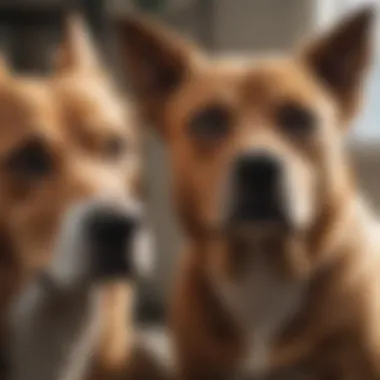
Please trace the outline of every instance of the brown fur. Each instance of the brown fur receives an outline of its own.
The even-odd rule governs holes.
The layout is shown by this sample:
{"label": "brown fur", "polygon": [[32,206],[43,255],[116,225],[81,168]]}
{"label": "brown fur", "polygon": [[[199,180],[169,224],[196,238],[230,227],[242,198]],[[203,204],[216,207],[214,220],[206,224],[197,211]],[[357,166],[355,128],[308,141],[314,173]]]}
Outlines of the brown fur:
{"label": "brown fur", "polygon": [[[277,154],[295,174],[297,198],[305,196],[312,215],[302,233],[294,236],[284,236],[262,228],[247,231],[254,244],[265,250],[274,281],[296,284],[305,289],[301,304],[273,338],[266,356],[263,377],[273,375],[273,380],[286,373],[293,375],[303,371],[313,379],[380,379],[379,281],[377,276],[380,244],[372,240],[375,222],[361,203],[342,144],[342,136],[355,115],[361,99],[362,85],[370,57],[369,34],[373,11],[366,9],[342,23],[331,32],[312,41],[288,57],[259,58],[255,60],[227,61],[213,58],[149,20],[124,18],[118,22],[126,69],[133,81],[143,112],[167,142],[173,176],[173,193],[178,212],[189,242],[183,258],[173,298],[172,323],[180,373],[184,379],[220,379],[238,373],[250,342],[255,348],[255,337],[261,331],[253,330],[253,342],[245,341],[249,332],[218,292],[215,283],[234,284],[238,283],[249,259],[259,252],[230,244],[235,233],[244,235],[244,230],[224,230],[220,200],[231,163],[239,154],[248,150],[264,148]],[[232,119],[230,131],[218,139],[203,140],[192,134],[189,126],[195,115],[213,103],[226,109]],[[279,106],[288,101],[307,108],[318,120],[318,135],[295,137],[280,129],[276,115]]]}

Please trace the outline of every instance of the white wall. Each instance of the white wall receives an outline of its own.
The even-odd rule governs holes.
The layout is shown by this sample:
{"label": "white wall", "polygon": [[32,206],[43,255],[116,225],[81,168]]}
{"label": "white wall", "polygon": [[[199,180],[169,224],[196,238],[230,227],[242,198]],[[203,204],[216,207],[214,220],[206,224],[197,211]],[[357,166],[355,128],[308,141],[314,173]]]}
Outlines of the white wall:
{"label": "white wall", "polygon": [[241,51],[242,50],[264,50],[269,48],[276,49],[282,49],[293,45],[303,35],[308,32],[311,25],[313,6],[313,0],[288,0],[284,1],[274,0],[216,0],[217,4],[215,22],[215,31],[216,49],[221,50],[229,49]]}

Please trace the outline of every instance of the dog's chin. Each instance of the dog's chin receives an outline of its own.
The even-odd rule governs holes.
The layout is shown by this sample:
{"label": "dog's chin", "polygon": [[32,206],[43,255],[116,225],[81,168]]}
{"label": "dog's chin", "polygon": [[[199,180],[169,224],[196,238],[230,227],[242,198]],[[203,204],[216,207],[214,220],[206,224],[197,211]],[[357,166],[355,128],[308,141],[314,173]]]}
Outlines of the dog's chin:
{"label": "dog's chin", "polygon": [[245,212],[243,213],[236,212],[231,214],[231,216],[226,219],[225,228],[225,233],[229,236],[235,238],[242,239],[246,241],[254,241],[278,238],[290,237],[299,233],[301,228],[288,213],[280,211],[264,215],[258,215],[254,213],[250,214]]}
{"label": "dog's chin", "polygon": [[212,225],[203,226],[203,235],[208,237],[209,239],[226,240],[238,240],[248,242],[277,238],[284,238],[287,236],[295,235],[297,232],[296,228],[291,224],[280,220],[251,221],[243,220],[238,220],[226,219]]}
{"label": "dog's chin", "polygon": [[135,279],[139,278],[145,280],[151,279],[154,274],[154,242],[151,230],[144,226],[140,226],[135,232],[134,235],[125,247],[113,246],[110,244],[103,247],[92,247],[92,256],[98,256],[97,264],[92,267],[93,272],[92,277],[98,281],[115,281]]}
{"label": "dog's chin", "polygon": [[235,240],[239,240],[252,243],[264,241],[272,239],[283,239],[287,236],[291,236],[295,231],[287,224],[280,221],[275,220],[271,221],[267,221],[259,222],[249,222],[245,221],[241,222],[235,222],[230,224],[226,231],[226,235],[230,238]]}
{"label": "dog's chin", "polygon": [[297,222],[289,215],[284,213],[280,213],[276,215],[267,217],[258,217],[254,215],[251,217],[236,217],[236,213],[222,218],[214,223],[209,223],[204,225],[203,228],[204,235],[210,238],[220,238],[229,240],[234,239],[249,241],[265,240],[275,238],[290,238],[299,235],[303,230],[303,226]]}

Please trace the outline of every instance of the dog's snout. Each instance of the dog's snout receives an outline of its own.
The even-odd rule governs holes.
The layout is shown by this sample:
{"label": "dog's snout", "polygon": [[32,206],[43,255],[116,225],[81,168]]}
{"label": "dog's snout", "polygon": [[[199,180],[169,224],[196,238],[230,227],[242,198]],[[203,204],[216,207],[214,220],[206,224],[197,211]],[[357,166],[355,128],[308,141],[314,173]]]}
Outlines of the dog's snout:
{"label": "dog's snout", "polygon": [[112,246],[116,244],[123,244],[133,233],[137,227],[139,222],[138,218],[134,215],[122,212],[111,210],[100,210],[93,213],[89,218],[87,224],[88,235],[91,242],[102,245]]}
{"label": "dog's snout", "polygon": [[87,232],[87,236],[88,244],[94,255],[94,269],[97,275],[102,277],[111,278],[123,276],[131,274],[132,268],[131,260],[133,243],[141,221],[139,215],[131,211],[112,207],[102,207],[94,210],[88,214],[85,223],[85,228]]}
{"label": "dog's snout", "polygon": [[280,172],[280,163],[273,157],[268,154],[244,154],[237,159],[235,172],[236,176],[237,185],[245,188],[250,191],[254,190],[255,191],[262,190],[266,191],[275,185]]}
{"label": "dog's snout", "polygon": [[283,214],[281,181],[282,173],[282,166],[281,162],[276,156],[266,152],[247,152],[237,158],[233,165],[232,172],[231,195],[232,197],[230,201],[232,222],[255,222],[282,219]]}

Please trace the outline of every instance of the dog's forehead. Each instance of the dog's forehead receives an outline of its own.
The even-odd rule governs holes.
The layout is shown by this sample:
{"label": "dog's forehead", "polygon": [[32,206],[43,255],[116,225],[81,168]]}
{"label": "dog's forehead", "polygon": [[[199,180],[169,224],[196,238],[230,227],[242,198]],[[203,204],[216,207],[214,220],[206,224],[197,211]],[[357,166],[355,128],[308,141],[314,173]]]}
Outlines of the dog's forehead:
{"label": "dog's forehead", "polygon": [[174,105],[177,111],[172,113],[180,115],[184,113],[192,112],[208,104],[220,102],[243,112],[250,108],[270,109],[282,102],[290,101],[299,103],[321,112],[332,112],[333,102],[325,90],[299,61],[291,56],[281,55],[269,55],[261,57],[248,56],[244,57],[235,56],[219,57],[213,57],[201,67],[196,70],[188,82],[180,89]]}
{"label": "dog's forehead", "polygon": [[[290,56],[282,55],[269,55],[260,57],[251,56],[245,57],[218,57],[210,62],[210,65],[207,70],[207,75],[213,78],[220,83],[226,82],[230,89],[234,89],[242,95],[257,95],[257,97],[263,99],[266,95],[272,97],[292,97],[303,101],[314,100],[322,96],[322,90],[318,84],[299,61]],[[235,82],[235,86],[231,86],[231,82]]]}
{"label": "dog's forehead", "polygon": [[133,134],[134,130],[133,126],[134,122],[131,108],[127,103],[122,101],[122,97],[117,92],[107,81],[81,75],[80,77],[72,76],[63,78],[55,83],[58,97],[63,106],[63,109],[73,122],[76,128],[83,128],[90,132],[98,132],[101,130],[111,130],[129,135]]}
{"label": "dog's forehead", "polygon": [[4,85],[0,87],[0,106],[2,110],[0,117],[5,118],[9,118],[13,123],[18,122],[22,122],[26,120],[43,119],[54,119],[57,115],[58,108],[49,84],[42,79],[32,80],[34,79],[19,78],[18,80],[14,80],[8,85]]}
{"label": "dog's forehead", "polygon": [[59,110],[52,91],[48,83],[41,79],[34,80],[25,78],[20,78],[11,82],[9,85],[3,84],[0,88],[0,146],[4,149],[31,135],[57,136],[60,132],[59,124],[60,126]]}
{"label": "dog's forehead", "polygon": [[244,83],[244,89],[247,95],[253,95],[256,99],[260,99],[274,102],[283,100],[287,98],[304,103],[314,103],[321,100],[321,98],[327,96],[323,92],[320,86],[308,72],[305,67],[295,60],[291,59],[273,59],[258,61],[247,70]]}

